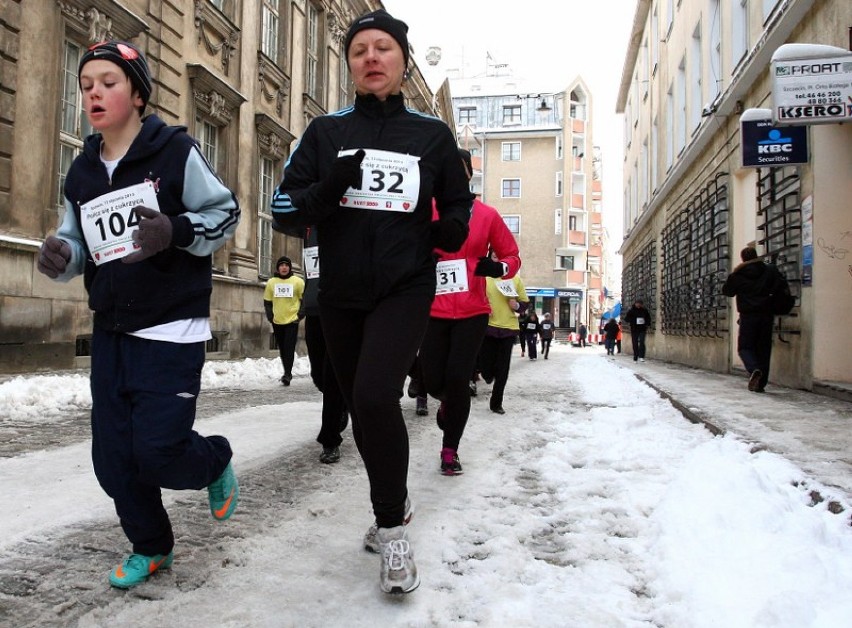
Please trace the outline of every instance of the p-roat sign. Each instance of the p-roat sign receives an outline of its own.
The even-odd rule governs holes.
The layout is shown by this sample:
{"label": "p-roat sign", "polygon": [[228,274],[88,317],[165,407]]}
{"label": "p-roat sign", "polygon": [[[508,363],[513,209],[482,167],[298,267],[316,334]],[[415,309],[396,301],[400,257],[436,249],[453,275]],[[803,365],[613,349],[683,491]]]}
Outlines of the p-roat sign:
{"label": "p-roat sign", "polygon": [[773,56],[771,67],[773,83],[772,96],[773,100],[772,119],[776,125],[840,123],[852,120],[852,53],[835,47],[806,44],[788,44],[779,48]]}

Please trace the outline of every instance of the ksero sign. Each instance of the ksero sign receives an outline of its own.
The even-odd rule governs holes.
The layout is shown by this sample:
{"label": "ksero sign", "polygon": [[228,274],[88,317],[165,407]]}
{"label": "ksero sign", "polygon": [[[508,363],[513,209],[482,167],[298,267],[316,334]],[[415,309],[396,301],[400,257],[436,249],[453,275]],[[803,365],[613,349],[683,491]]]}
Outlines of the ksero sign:
{"label": "ksero sign", "polygon": [[780,47],[772,57],[771,72],[773,82],[772,95],[772,120],[777,125],[827,124],[852,121],[852,53],[836,47],[806,44],[788,44]]}

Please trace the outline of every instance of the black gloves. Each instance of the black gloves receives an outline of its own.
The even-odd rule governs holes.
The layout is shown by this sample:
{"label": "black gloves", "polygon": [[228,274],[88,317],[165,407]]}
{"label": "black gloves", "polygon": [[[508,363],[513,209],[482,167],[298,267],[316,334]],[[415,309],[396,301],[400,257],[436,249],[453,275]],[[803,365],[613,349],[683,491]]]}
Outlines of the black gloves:
{"label": "black gloves", "polygon": [[66,242],[54,236],[49,236],[44,242],[40,250],[37,267],[40,272],[53,279],[57,278],[61,274],[65,271],[67,264],[71,258],[71,248]]}
{"label": "black gloves", "polygon": [[504,272],[504,266],[502,262],[492,260],[490,256],[484,256],[479,258],[479,260],[475,268],[474,275],[497,278],[503,277]]}
{"label": "black gloves", "polygon": [[454,218],[443,218],[431,223],[430,242],[433,248],[438,248],[448,252],[456,252],[463,246],[468,234],[468,225]]}
{"label": "black gloves", "polygon": [[318,183],[317,190],[322,200],[328,203],[338,203],[340,199],[348,188],[359,185],[361,180],[361,164],[366,152],[362,149],[358,149],[354,154],[339,157],[333,162],[329,173],[323,180]]}
{"label": "black gloves", "polygon": [[135,263],[148,258],[168,248],[172,242],[173,226],[170,217],[154,209],[140,205],[132,209],[140,219],[138,229],[133,232],[132,237],[134,243],[140,246],[139,250],[121,259],[123,263]]}

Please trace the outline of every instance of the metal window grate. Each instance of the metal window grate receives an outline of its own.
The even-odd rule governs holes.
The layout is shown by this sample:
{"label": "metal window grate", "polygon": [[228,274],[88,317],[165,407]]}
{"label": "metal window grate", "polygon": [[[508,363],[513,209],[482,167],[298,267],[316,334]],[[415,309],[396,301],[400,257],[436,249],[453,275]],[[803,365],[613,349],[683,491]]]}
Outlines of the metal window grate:
{"label": "metal window grate", "polygon": [[798,335],[801,333],[798,321],[798,307],[801,302],[801,264],[802,260],[801,239],[802,222],[799,168],[794,165],[774,168],[758,169],[758,188],[757,192],[758,210],[758,245],[762,246],[766,259],[775,264],[788,281],[791,292],[796,298],[796,305],[790,315],[776,317],[776,331],[779,335],[788,334]]}
{"label": "metal window grate", "polygon": [[[622,300],[625,310],[630,308],[637,298],[643,300],[645,307],[650,311],[653,322],[656,314],[657,300],[657,289],[656,274],[657,264],[656,241],[651,241],[625,266],[622,275]],[[653,327],[647,331],[653,333]]]}
{"label": "metal window grate", "polygon": [[683,207],[662,231],[662,263],[661,329],[664,334],[688,336],[720,337],[729,329],[727,300],[720,291],[727,273],[729,252],[728,247],[728,173],[721,172]]}

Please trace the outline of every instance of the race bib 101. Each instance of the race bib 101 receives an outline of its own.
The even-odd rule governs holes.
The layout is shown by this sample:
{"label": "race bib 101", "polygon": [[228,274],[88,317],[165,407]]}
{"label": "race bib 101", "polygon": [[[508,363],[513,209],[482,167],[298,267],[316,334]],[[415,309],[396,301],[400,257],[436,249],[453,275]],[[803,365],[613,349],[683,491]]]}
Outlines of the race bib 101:
{"label": "race bib 101", "polygon": [[102,195],[81,206],[81,224],[84,237],[96,265],[125,257],[141,247],[132,242],[132,234],[139,222],[138,216],[132,211],[135,206],[142,205],[160,211],[154,187],[150,180],[142,183]]}
{"label": "race bib 101", "polygon": [[[355,186],[348,188],[340,202],[343,207],[410,213],[414,211],[419,198],[420,182],[419,157],[395,152],[370,149],[366,149],[364,158],[361,164],[361,181]],[[353,154],[355,150],[339,151],[338,157]]]}
{"label": "race bib 101", "polygon": [[514,298],[518,297],[518,293],[515,287],[513,280],[496,280],[495,285],[500,292],[505,296]]}

